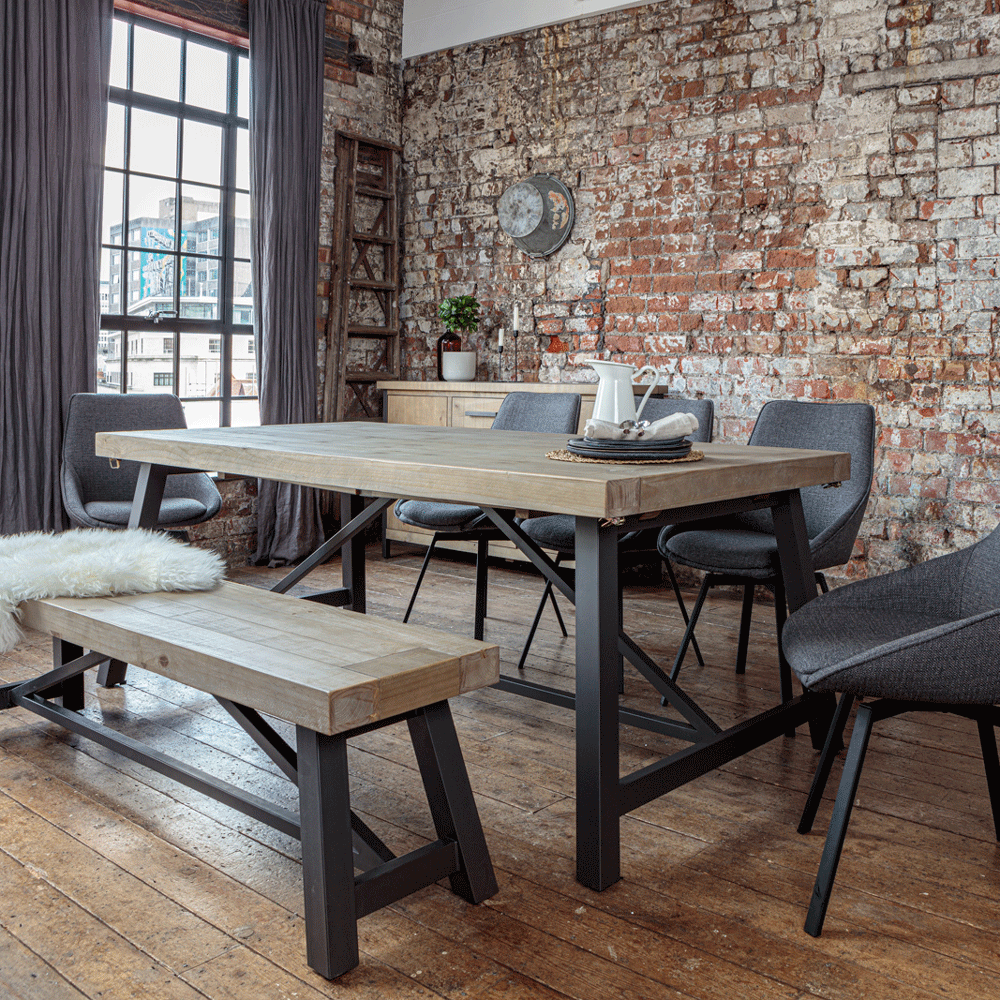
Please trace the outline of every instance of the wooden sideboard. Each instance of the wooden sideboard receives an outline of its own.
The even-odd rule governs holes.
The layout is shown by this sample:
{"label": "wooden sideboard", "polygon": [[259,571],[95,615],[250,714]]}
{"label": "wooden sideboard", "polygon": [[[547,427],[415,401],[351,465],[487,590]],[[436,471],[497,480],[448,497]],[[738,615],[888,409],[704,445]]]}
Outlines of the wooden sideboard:
{"label": "wooden sideboard", "polygon": [[[598,383],[447,382],[383,381],[376,384],[383,394],[383,416],[390,423],[459,427],[489,428],[503,399],[509,392],[535,392],[539,393],[572,392],[581,394],[580,433],[593,408]],[[399,541],[425,546],[429,543],[432,533],[402,524],[390,512],[387,516],[384,543]],[[490,543],[490,555],[497,557],[521,560],[525,558],[512,543],[505,540]],[[475,551],[475,543],[441,539],[439,546],[471,552]],[[667,388],[658,386],[653,395],[664,395]],[[642,395],[649,386],[635,386],[637,394]]]}

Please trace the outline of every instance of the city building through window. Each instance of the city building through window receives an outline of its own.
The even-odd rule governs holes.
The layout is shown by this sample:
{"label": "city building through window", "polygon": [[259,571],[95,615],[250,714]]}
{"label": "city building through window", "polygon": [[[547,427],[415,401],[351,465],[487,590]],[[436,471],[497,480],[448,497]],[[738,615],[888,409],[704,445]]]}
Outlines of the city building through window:
{"label": "city building through window", "polygon": [[247,54],[237,47],[124,13],[115,16],[104,181],[104,217],[102,227],[102,321],[96,362],[98,391],[141,393],[173,388],[182,401],[189,426],[244,425],[259,423],[250,262],[249,152],[248,130],[249,70]]}

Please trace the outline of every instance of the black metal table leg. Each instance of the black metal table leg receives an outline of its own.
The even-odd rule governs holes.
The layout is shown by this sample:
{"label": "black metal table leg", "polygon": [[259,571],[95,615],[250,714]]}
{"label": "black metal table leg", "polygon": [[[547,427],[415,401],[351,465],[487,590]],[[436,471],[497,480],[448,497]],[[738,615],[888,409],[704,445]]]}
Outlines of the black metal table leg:
{"label": "black metal table leg", "polygon": [[617,528],[601,526],[596,518],[576,518],[575,556],[576,568],[576,693],[577,881],[599,892],[620,879],[620,824],[618,670],[619,601]]}
{"label": "black metal table leg", "polygon": [[346,739],[342,736],[325,736],[298,725],[297,732],[298,774],[307,954],[308,964],[323,977],[334,978],[358,966],[359,956]]}
{"label": "black metal table leg", "polygon": [[[342,574],[343,586],[349,590],[351,596],[350,609],[356,612],[366,613],[366,585],[364,533],[358,533],[347,542],[341,550],[342,556]],[[341,493],[341,524],[347,524],[364,511],[366,499],[355,494]]]}
{"label": "black metal table leg", "polygon": [[[60,687],[61,693],[60,697],[63,707],[71,710],[78,711],[84,709],[84,676],[82,672],[63,681]],[[82,647],[57,638],[53,638],[53,667],[58,668],[82,656],[84,652]]]}

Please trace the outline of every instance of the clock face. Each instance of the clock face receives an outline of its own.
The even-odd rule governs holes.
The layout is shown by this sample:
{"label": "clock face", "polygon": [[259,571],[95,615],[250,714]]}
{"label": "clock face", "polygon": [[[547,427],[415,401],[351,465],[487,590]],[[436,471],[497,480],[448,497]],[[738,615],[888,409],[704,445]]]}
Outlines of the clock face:
{"label": "clock face", "polygon": [[501,228],[511,237],[525,237],[534,231],[542,220],[543,212],[543,199],[541,193],[529,182],[520,182],[507,189],[500,197],[498,205],[498,215]]}
{"label": "clock face", "polygon": [[536,175],[509,188],[500,197],[497,208],[500,227],[513,241],[516,246],[531,257],[544,257],[553,253],[568,239],[575,217],[572,196],[568,188],[554,176]]}

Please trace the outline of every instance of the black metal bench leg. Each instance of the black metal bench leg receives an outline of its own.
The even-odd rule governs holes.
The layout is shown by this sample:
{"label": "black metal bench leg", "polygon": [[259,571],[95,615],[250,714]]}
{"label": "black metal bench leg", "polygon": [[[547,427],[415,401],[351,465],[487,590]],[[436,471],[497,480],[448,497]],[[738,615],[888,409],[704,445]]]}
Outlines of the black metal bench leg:
{"label": "black metal bench leg", "polygon": [[820,936],[859,782],[862,767],[873,723],[873,713],[870,705],[862,704],[859,708],[838,791],[804,928],[807,933],[815,937]]}
{"label": "black metal bench leg", "polygon": [[[58,691],[63,707],[70,710],[79,711],[84,708],[84,674],[80,673],[63,681],[59,686]],[[82,656],[84,652],[82,647],[57,638],[53,638],[53,668],[58,668]],[[54,696],[56,692],[42,692],[47,696]]]}
{"label": "black metal bench leg", "polygon": [[997,840],[1000,841],[1000,758],[998,754],[993,720],[987,716],[981,716],[977,721],[995,829]]}
{"label": "black metal bench leg", "polygon": [[110,688],[125,683],[127,674],[127,664],[122,661],[110,658],[98,668],[97,680],[99,685],[106,688]]}
{"label": "black metal bench leg", "polygon": [[297,752],[307,956],[308,964],[322,976],[332,979],[358,966],[359,958],[355,897],[355,886],[346,739],[342,736],[325,736],[298,725],[297,730]]}
{"label": "black metal bench leg", "polygon": [[498,891],[498,887],[450,710],[447,702],[438,702],[407,720],[413,745],[436,831],[439,839],[456,841],[459,852],[459,870],[449,877],[452,890],[467,901],[477,903],[491,897]]}
{"label": "black metal bench leg", "polygon": [[434,533],[426,553],[406,610],[403,619],[403,623],[407,623],[431,559],[438,540],[438,533]]}
{"label": "black metal bench leg", "polygon": [[808,833],[812,828],[834,761],[842,745],[842,737],[854,700],[854,695],[845,692],[840,698],[832,721],[828,731],[825,744],[814,776],[803,812],[797,829],[800,834]]}

